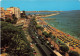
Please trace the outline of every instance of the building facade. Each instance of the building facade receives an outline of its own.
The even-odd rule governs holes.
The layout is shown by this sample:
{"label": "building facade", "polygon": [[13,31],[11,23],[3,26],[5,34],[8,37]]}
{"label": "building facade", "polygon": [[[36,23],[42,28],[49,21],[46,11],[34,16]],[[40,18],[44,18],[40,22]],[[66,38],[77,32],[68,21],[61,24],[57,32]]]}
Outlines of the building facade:
{"label": "building facade", "polygon": [[20,9],[16,7],[11,7],[6,9],[12,11],[12,14],[16,14],[15,15],[19,20],[20,16]]}
{"label": "building facade", "polygon": [[3,7],[0,7],[0,18],[5,19],[5,12],[4,14],[5,11]]}
{"label": "building facade", "polygon": [[8,10],[5,10],[4,14],[5,12],[5,19],[8,18],[12,19],[12,11]]}

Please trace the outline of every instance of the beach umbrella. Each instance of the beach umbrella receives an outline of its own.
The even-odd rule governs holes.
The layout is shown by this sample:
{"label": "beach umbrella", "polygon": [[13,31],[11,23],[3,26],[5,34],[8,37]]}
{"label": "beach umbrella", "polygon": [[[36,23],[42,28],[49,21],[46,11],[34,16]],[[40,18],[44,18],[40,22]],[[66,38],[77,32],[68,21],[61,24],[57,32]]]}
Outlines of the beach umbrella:
{"label": "beach umbrella", "polygon": [[78,44],[75,45],[78,47]]}
{"label": "beach umbrella", "polygon": [[71,50],[73,50],[73,47],[71,47]]}
{"label": "beach umbrella", "polygon": [[66,36],[71,36],[69,34]]}

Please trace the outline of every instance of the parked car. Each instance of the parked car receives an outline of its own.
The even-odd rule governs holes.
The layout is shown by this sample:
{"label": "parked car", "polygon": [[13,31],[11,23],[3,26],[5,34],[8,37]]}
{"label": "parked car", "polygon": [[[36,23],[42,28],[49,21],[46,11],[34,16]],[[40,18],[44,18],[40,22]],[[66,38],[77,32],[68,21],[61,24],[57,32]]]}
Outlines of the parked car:
{"label": "parked car", "polygon": [[38,38],[38,36],[35,37]]}
{"label": "parked car", "polygon": [[36,37],[31,37],[34,38]]}

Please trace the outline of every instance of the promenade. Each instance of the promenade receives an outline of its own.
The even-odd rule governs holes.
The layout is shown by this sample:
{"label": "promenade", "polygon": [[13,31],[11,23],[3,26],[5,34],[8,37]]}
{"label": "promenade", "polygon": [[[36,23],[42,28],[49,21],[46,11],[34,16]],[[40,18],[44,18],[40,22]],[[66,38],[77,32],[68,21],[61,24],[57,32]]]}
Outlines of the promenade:
{"label": "promenade", "polygon": [[[49,25],[45,22],[43,18],[40,17],[48,17],[48,16],[47,14],[47,16],[37,16],[36,19],[38,22],[37,21],[38,24],[43,26],[45,31],[49,32],[47,33],[52,32],[53,35],[57,37],[55,38],[58,38],[61,42],[69,44],[69,49],[77,52],[80,54],[80,40],[77,39],[72,36],[61,31]],[[58,14],[52,14],[50,15],[49,16],[57,15]]]}

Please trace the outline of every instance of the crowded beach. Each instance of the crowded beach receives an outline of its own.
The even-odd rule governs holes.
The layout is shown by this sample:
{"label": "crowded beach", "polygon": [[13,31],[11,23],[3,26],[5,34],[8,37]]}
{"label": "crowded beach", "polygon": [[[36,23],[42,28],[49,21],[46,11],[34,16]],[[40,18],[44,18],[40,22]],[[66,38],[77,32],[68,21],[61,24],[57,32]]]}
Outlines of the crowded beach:
{"label": "crowded beach", "polygon": [[[77,39],[70,35],[59,30],[51,26],[47,23],[45,22],[43,18],[40,17],[48,17],[48,16],[49,15],[45,15],[47,16],[38,16],[36,18],[38,24],[43,26],[45,31],[49,33],[50,32],[52,32],[53,35],[57,37],[55,38],[58,38],[61,42],[69,44],[70,51],[71,50],[77,51],[80,55],[80,40]],[[50,15],[49,16],[57,15],[58,14],[52,14]]]}

